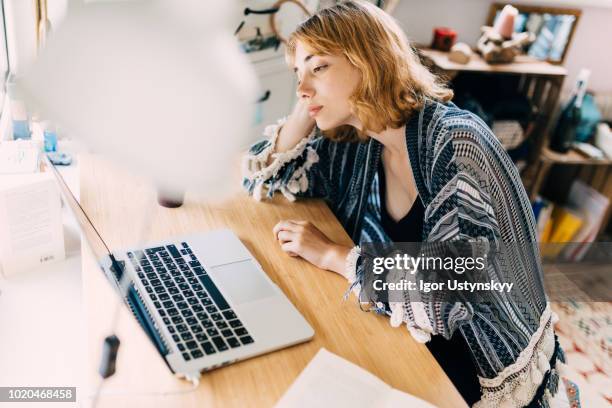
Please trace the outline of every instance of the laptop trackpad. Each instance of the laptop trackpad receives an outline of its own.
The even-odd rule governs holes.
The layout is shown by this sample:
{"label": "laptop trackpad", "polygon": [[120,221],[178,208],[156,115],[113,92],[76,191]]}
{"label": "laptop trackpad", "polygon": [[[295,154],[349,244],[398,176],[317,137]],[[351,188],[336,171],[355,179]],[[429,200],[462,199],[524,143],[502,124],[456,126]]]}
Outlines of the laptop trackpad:
{"label": "laptop trackpad", "polygon": [[276,293],[273,286],[258,268],[254,265],[252,261],[249,260],[245,261],[221,266],[213,267],[210,273],[215,282],[230,299],[232,303],[239,304],[246,303],[276,295]]}

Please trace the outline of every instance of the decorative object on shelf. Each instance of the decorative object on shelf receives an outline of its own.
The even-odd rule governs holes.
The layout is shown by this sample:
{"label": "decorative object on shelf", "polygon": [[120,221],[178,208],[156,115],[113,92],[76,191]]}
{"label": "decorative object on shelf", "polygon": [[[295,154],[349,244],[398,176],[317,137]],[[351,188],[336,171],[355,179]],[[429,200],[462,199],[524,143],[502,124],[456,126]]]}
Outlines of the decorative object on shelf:
{"label": "decorative object on shelf", "polygon": [[288,37],[302,21],[311,16],[312,14],[300,0],[278,0],[273,7],[278,9],[276,13],[271,14],[269,21],[272,31],[275,35],[282,43],[286,43]]}
{"label": "decorative object on shelf", "polygon": [[589,143],[579,142],[575,142],[571,144],[571,148],[577,152],[585,157],[593,159],[601,160],[605,159],[605,155],[602,150],[593,145]]}
{"label": "decorative object on shelf", "polygon": [[467,64],[470,60],[473,53],[470,47],[465,43],[460,42],[453,45],[448,56],[448,59],[453,62],[461,64]]}
{"label": "decorative object on shelf", "polygon": [[512,38],[514,31],[515,20],[518,15],[518,10],[511,5],[505,5],[500,14],[496,20],[493,26],[496,32],[502,36],[504,40],[508,40]]}
{"label": "decorative object on shelf", "polygon": [[[466,78],[457,82],[455,102],[459,107],[469,110],[477,115],[490,127],[505,149],[509,151],[516,149],[527,139],[531,136],[538,116],[538,109],[529,99],[513,90],[504,90],[495,86],[495,81],[483,79],[474,79],[470,80]],[[512,160],[523,158],[517,150]],[[483,90],[479,91],[474,89],[480,82]]]}
{"label": "decorative object on shelf", "polygon": [[493,122],[492,130],[495,135],[500,141],[503,147],[507,150],[513,149],[519,146],[523,141],[525,137],[525,133],[519,122],[516,120],[497,120]]}
{"label": "decorative object on shelf", "polygon": [[594,136],[598,124],[601,120],[602,116],[595,102],[594,95],[590,92],[586,92],[582,101],[580,120],[577,127],[575,140],[579,142],[587,142]]}
{"label": "decorative object on shelf", "polygon": [[57,152],[51,152],[47,153],[47,156],[52,164],[56,166],[69,166],[72,162],[72,157],[69,153],[59,152],[55,151]]}
{"label": "decorative object on shelf", "polygon": [[514,7],[506,4],[492,26],[483,26],[481,29],[483,34],[477,43],[477,48],[485,60],[489,63],[505,63],[512,62],[516,55],[520,54],[524,46],[535,40],[535,36],[531,33],[514,33],[515,21],[518,15],[518,10]]}
{"label": "decorative object on shelf", "polygon": [[507,38],[509,33],[517,34],[526,33],[534,38],[533,42],[524,44],[521,48],[527,54],[537,59],[559,64],[563,62],[581,13],[579,9],[531,6],[518,4],[511,6],[516,11],[504,11],[509,6],[504,3],[495,3],[491,6],[486,25],[493,28]]}
{"label": "decorative object on shelf", "polygon": [[450,51],[455,42],[457,35],[455,31],[449,28],[443,27],[435,27],[433,33],[433,38],[431,48],[436,49],[442,51]]}
{"label": "decorative object on shelf", "polygon": [[[495,27],[481,26],[482,35],[477,43],[477,48],[487,63],[508,63],[513,61],[516,56],[522,52],[522,48],[533,41],[536,37],[531,33],[513,33],[510,39],[505,38]],[[505,29],[505,25],[500,28]]]}
{"label": "decorative object on shelf", "polygon": [[608,158],[612,159],[612,131],[607,123],[600,123],[597,127],[595,138],[595,145],[605,153]]}
{"label": "decorative object on shelf", "polygon": [[256,36],[250,40],[242,42],[241,45],[242,50],[246,53],[261,51],[266,49],[273,48],[277,50],[281,43],[281,42],[277,36],[273,34],[267,36],[263,36],[259,27],[256,27]]}
{"label": "decorative object on shelf", "polygon": [[576,85],[572,93],[570,100],[564,108],[560,116],[553,136],[551,141],[550,148],[555,151],[563,153],[567,152],[572,144],[576,139],[577,129],[581,120],[581,109],[589,77],[590,77],[590,70],[586,69],[582,69],[579,74]]}

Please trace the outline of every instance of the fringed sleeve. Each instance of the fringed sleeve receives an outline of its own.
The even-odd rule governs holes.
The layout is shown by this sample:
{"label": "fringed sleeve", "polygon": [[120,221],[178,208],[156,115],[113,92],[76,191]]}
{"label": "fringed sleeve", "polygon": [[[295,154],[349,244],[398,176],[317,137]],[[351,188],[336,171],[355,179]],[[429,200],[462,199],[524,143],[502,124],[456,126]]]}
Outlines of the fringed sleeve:
{"label": "fringed sleeve", "polygon": [[328,188],[326,179],[322,176],[320,164],[322,147],[325,143],[322,136],[318,135],[318,128],[314,128],[310,135],[299,142],[290,151],[274,153],[276,143],[280,130],[287,119],[280,119],[277,123],[269,126],[264,131],[265,139],[252,145],[243,158],[243,187],[258,201],[265,197],[271,198],[275,192],[280,192],[290,201],[294,201],[296,196],[325,197]]}

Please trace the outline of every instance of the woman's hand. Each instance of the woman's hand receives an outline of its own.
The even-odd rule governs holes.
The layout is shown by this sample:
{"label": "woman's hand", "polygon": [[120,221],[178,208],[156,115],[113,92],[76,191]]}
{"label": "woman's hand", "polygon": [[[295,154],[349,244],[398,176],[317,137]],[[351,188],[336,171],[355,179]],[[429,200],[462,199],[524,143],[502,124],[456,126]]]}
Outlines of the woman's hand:
{"label": "woman's hand", "polygon": [[[285,152],[293,148],[303,139],[309,136],[316,124],[313,118],[310,117],[308,110],[308,102],[307,98],[299,98],[293,110],[282,127],[276,141],[274,153],[278,153]],[[267,165],[271,164],[274,160],[273,154],[269,156],[267,163]]]}
{"label": "woman's hand", "polygon": [[308,136],[312,131],[316,124],[315,120],[309,115],[308,106],[309,102],[307,98],[299,98],[292,112],[281,129],[276,144],[275,152],[281,152],[286,151],[292,148],[302,139]]}
{"label": "woman's hand", "polygon": [[330,240],[317,228],[311,223],[307,221],[284,220],[279,222],[273,229],[274,235],[279,242],[283,251],[287,252],[291,256],[299,256],[318,267],[344,275],[345,260],[351,248],[336,244]]}

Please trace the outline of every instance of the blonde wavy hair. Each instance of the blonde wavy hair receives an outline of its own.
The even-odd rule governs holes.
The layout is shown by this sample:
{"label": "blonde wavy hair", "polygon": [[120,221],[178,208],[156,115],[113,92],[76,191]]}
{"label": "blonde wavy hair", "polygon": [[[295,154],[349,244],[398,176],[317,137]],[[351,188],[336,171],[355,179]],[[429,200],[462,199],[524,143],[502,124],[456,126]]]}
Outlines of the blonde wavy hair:
{"label": "blonde wavy hair", "polygon": [[358,132],[352,126],[343,126],[323,133],[330,139],[340,141],[363,141],[367,139],[365,133],[367,129],[378,133],[388,127],[398,128],[404,125],[415,111],[422,109],[426,98],[442,102],[450,101],[454,93],[423,65],[398,24],[390,15],[372,4],[360,1],[346,1],[320,11],[299,25],[287,40],[286,57],[288,63],[293,64],[298,41],[317,55],[344,55],[353,66],[360,72],[362,80],[349,100],[353,112],[362,124],[363,128]]}

